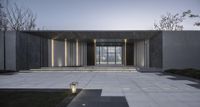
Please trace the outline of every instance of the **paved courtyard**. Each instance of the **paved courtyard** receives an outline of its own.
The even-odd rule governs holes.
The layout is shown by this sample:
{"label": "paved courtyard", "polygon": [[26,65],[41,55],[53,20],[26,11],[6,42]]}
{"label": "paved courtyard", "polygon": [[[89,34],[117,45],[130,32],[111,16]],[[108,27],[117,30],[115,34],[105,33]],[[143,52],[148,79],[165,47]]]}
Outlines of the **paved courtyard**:
{"label": "paved courtyard", "polygon": [[126,100],[128,101],[129,107],[200,107],[200,82],[183,77],[179,77],[170,75],[166,75],[158,72],[145,73],[137,72],[32,72],[30,73],[18,73],[11,75],[0,75],[0,88],[69,88],[69,83],[73,81],[77,81],[79,83],[78,87],[85,89],[102,89],[102,93],[101,96],[125,96]]}

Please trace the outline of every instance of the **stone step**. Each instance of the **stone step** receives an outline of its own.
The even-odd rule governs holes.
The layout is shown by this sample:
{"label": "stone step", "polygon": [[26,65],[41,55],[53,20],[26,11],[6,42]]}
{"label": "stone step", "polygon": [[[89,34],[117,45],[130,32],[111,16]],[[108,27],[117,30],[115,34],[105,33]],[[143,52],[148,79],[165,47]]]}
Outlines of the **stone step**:
{"label": "stone step", "polygon": [[43,67],[39,69],[30,69],[30,71],[84,71],[88,72],[86,71],[90,72],[94,71],[103,72],[108,72],[106,71],[113,72],[121,72],[125,71],[128,72],[126,71],[131,72],[135,72],[136,70],[136,68],[132,67]]}

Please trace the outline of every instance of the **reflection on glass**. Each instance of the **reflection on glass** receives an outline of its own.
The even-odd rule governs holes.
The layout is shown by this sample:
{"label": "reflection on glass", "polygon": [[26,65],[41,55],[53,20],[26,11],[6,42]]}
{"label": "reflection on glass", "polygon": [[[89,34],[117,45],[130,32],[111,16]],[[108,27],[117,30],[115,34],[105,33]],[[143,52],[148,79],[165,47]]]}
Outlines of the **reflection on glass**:
{"label": "reflection on glass", "polygon": [[99,56],[100,48],[98,45],[96,48],[96,64],[99,64],[99,58],[100,54]]}
{"label": "reflection on glass", "polygon": [[100,64],[107,64],[107,47],[100,47]]}
{"label": "reflection on glass", "polygon": [[122,47],[116,47],[116,64],[122,64]]}
{"label": "reflection on glass", "polygon": [[122,64],[122,47],[120,46],[96,46],[96,64]]}
{"label": "reflection on glass", "polygon": [[108,47],[108,64],[115,64],[115,47],[113,45],[112,47]]}

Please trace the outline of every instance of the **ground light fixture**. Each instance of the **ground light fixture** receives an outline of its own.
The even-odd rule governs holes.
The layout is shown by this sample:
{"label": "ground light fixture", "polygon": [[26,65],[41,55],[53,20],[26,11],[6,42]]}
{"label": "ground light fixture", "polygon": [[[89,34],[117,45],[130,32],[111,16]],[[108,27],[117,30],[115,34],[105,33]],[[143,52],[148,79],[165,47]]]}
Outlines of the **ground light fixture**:
{"label": "ground light fixture", "polygon": [[70,82],[70,87],[72,94],[75,94],[77,92],[77,88],[78,82],[72,82],[71,84]]}

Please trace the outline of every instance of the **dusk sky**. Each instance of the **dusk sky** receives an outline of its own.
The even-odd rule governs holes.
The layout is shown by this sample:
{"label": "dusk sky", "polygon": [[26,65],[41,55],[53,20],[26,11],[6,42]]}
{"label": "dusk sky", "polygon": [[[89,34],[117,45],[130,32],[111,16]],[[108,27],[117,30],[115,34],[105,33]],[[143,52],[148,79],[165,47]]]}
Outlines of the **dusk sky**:
{"label": "dusk sky", "polygon": [[[41,29],[69,30],[153,30],[153,25],[155,21],[159,21],[161,15],[168,13],[166,12],[175,13],[180,13],[189,9],[195,14],[200,14],[200,0],[8,0],[11,2],[15,2],[19,5],[28,8],[32,9],[33,12],[37,14],[37,26]],[[191,19],[189,20],[185,20],[184,26],[184,30],[191,30],[200,29],[200,27],[194,27],[193,25],[195,20]]]}

